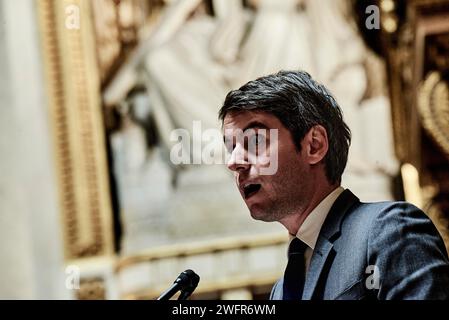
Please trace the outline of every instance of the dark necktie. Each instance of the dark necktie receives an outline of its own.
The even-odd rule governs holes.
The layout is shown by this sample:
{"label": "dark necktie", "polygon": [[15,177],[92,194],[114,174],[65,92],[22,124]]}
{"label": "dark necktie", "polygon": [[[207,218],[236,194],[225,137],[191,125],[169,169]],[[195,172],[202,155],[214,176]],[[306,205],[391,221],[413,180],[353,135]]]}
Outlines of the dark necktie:
{"label": "dark necktie", "polygon": [[291,242],[289,247],[288,254],[288,263],[284,274],[283,289],[283,300],[301,300],[305,281],[305,261],[304,254],[308,246],[303,242],[297,238],[294,238]]}

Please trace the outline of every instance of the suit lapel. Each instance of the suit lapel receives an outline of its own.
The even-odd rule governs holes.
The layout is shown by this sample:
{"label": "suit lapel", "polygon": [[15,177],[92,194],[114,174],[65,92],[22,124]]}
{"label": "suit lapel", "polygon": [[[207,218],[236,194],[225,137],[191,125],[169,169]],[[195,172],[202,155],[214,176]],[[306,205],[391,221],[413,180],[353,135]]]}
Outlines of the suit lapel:
{"label": "suit lapel", "polygon": [[321,229],[310,263],[309,270],[307,275],[302,298],[304,300],[308,300],[312,299],[322,272],[325,265],[329,257],[329,253],[332,251],[333,243],[340,233],[341,223],[348,210],[359,200],[350,190],[346,189],[337,199],[332,206],[326,219]]}
{"label": "suit lapel", "polygon": [[310,263],[309,270],[307,274],[302,299],[305,300],[310,300],[312,297],[316,287],[323,268],[327,260],[329,254],[333,246],[333,244],[325,238],[320,235],[316,245]]}

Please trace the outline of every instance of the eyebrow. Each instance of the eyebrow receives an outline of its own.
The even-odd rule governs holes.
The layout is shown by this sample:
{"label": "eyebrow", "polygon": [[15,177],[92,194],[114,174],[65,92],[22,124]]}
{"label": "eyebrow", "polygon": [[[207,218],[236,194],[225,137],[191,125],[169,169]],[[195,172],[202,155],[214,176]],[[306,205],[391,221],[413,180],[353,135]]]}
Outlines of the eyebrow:
{"label": "eyebrow", "polygon": [[262,129],[269,129],[265,124],[259,121],[251,121],[243,130],[244,133],[246,130],[255,128]]}
{"label": "eyebrow", "polygon": [[[263,123],[255,120],[255,121],[250,122],[242,131],[243,132],[250,129],[269,129],[269,127]],[[224,136],[223,135],[223,139],[224,143],[226,141],[226,137]]]}

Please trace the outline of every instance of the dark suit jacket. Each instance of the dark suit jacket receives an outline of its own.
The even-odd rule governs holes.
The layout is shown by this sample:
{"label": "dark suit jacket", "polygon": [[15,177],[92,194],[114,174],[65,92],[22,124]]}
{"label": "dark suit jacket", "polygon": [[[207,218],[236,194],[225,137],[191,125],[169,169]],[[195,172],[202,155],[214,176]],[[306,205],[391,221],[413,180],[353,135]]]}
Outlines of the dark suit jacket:
{"label": "dark suit jacket", "polygon": [[[449,261],[443,241],[432,222],[421,210],[406,202],[361,203],[349,190],[345,190],[337,199],[331,209],[321,229],[311,260],[303,293],[303,300],[320,299],[449,299]],[[274,300],[282,299],[283,278],[274,285],[270,298]]]}

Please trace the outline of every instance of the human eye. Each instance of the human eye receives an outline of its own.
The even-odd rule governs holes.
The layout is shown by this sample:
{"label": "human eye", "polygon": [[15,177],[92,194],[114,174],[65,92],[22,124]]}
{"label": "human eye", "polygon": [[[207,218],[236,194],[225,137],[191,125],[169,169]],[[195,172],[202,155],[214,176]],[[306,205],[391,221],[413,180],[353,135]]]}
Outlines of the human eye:
{"label": "human eye", "polygon": [[257,155],[260,153],[266,144],[265,135],[259,132],[256,132],[255,134],[249,137],[248,142],[248,147],[250,152]]}
{"label": "human eye", "polygon": [[250,139],[250,143],[253,145],[258,146],[262,141],[262,136],[259,134],[257,133],[253,135]]}

